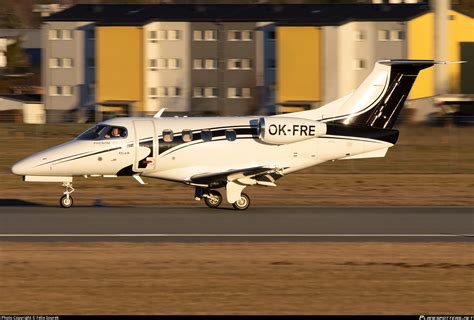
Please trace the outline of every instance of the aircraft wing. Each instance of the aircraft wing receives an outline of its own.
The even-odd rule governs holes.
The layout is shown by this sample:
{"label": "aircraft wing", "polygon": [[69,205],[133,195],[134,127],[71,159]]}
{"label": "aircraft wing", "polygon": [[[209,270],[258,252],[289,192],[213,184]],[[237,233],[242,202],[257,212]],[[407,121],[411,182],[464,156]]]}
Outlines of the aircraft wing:
{"label": "aircraft wing", "polygon": [[224,185],[227,182],[235,182],[246,185],[261,184],[271,186],[275,186],[274,181],[282,176],[282,172],[283,168],[274,168],[262,166],[252,167],[209,173],[198,174],[191,177],[189,182],[193,184],[212,186]]}

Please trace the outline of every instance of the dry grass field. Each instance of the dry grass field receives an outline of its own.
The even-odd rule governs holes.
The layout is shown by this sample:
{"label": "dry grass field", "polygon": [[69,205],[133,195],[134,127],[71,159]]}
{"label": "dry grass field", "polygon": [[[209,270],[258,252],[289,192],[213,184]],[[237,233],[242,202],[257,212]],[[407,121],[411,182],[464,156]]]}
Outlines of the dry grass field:
{"label": "dry grass field", "polygon": [[227,244],[91,243],[17,243],[1,242],[0,247],[0,313],[5,314],[474,314],[474,246],[470,243],[459,244],[438,243],[422,244],[410,243],[231,243]]}
{"label": "dry grass field", "polygon": [[[378,159],[346,160],[327,163],[289,175],[279,180],[277,188],[259,187],[250,187],[245,190],[251,195],[253,204],[298,205],[474,205],[473,189],[474,181],[474,127],[449,127],[435,128],[420,126],[401,126],[399,143],[390,149],[386,158]],[[25,183],[10,173],[10,167],[16,161],[35,152],[70,139],[86,129],[89,125],[75,124],[53,125],[24,125],[0,124],[0,203],[6,199],[15,199],[51,205],[55,205],[63,191],[61,184]],[[122,177],[114,179],[94,178],[90,179],[78,178],[73,182],[76,188],[74,195],[75,205],[93,205],[99,198],[105,205],[138,204],[158,205],[179,204],[197,204],[193,199],[194,190],[190,187],[174,183],[144,178],[149,184],[144,186],[140,185],[130,177]]]}

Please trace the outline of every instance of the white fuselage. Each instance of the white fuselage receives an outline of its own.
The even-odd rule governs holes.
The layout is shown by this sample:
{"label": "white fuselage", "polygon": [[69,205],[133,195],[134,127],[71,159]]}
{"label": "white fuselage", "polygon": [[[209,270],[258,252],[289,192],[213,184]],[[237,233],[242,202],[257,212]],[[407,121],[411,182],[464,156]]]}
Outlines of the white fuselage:
{"label": "white fuselage", "polygon": [[[187,182],[193,175],[205,173],[221,172],[259,166],[281,168],[285,174],[331,160],[346,158],[379,150],[385,150],[393,144],[383,141],[357,137],[345,137],[326,135],[286,144],[267,144],[259,138],[255,124],[260,117],[185,118],[117,118],[103,122],[103,125],[123,127],[127,129],[127,136],[113,139],[82,140],[76,139],[33,155],[17,163],[12,169],[14,173],[26,176],[93,176],[138,175],[182,182]],[[198,134],[204,129],[209,129],[213,134],[211,141],[204,141]],[[163,130],[172,130],[174,137],[174,142],[163,142]],[[180,136],[183,130],[190,130],[194,136],[194,140],[184,142]],[[232,141],[227,140],[224,131],[228,129],[236,131],[236,139]],[[139,161],[144,159],[147,163],[140,167]]]}

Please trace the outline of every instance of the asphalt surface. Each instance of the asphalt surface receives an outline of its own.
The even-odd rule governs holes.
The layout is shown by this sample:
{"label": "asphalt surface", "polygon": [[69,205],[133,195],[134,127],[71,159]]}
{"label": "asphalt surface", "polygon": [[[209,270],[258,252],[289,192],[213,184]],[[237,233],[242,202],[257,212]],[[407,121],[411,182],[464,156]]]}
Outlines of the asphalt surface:
{"label": "asphalt surface", "polygon": [[203,207],[75,207],[69,209],[31,206],[33,207],[0,207],[0,241],[32,241],[37,242],[60,241],[88,242],[92,241],[159,242],[255,242],[322,241],[359,242],[363,241],[412,242],[474,242],[474,208],[458,207],[258,207],[254,206],[244,212],[222,209],[210,209]]}

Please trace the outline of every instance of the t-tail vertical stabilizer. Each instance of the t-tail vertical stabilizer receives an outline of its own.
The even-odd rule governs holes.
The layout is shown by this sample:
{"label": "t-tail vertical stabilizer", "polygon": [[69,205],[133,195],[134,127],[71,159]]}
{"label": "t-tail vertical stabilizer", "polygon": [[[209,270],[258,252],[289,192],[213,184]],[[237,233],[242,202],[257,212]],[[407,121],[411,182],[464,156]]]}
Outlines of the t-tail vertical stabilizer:
{"label": "t-tail vertical stabilizer", "polygon": [[324,120],[330,122],[353,126],[389,129],[393,127],[398,116],[420,71],[436,64],[446,64],[449,62],[429,60],[383,60],[377,62],[372,72],[351,96],[340,107],[338,111],[338,115]]}

